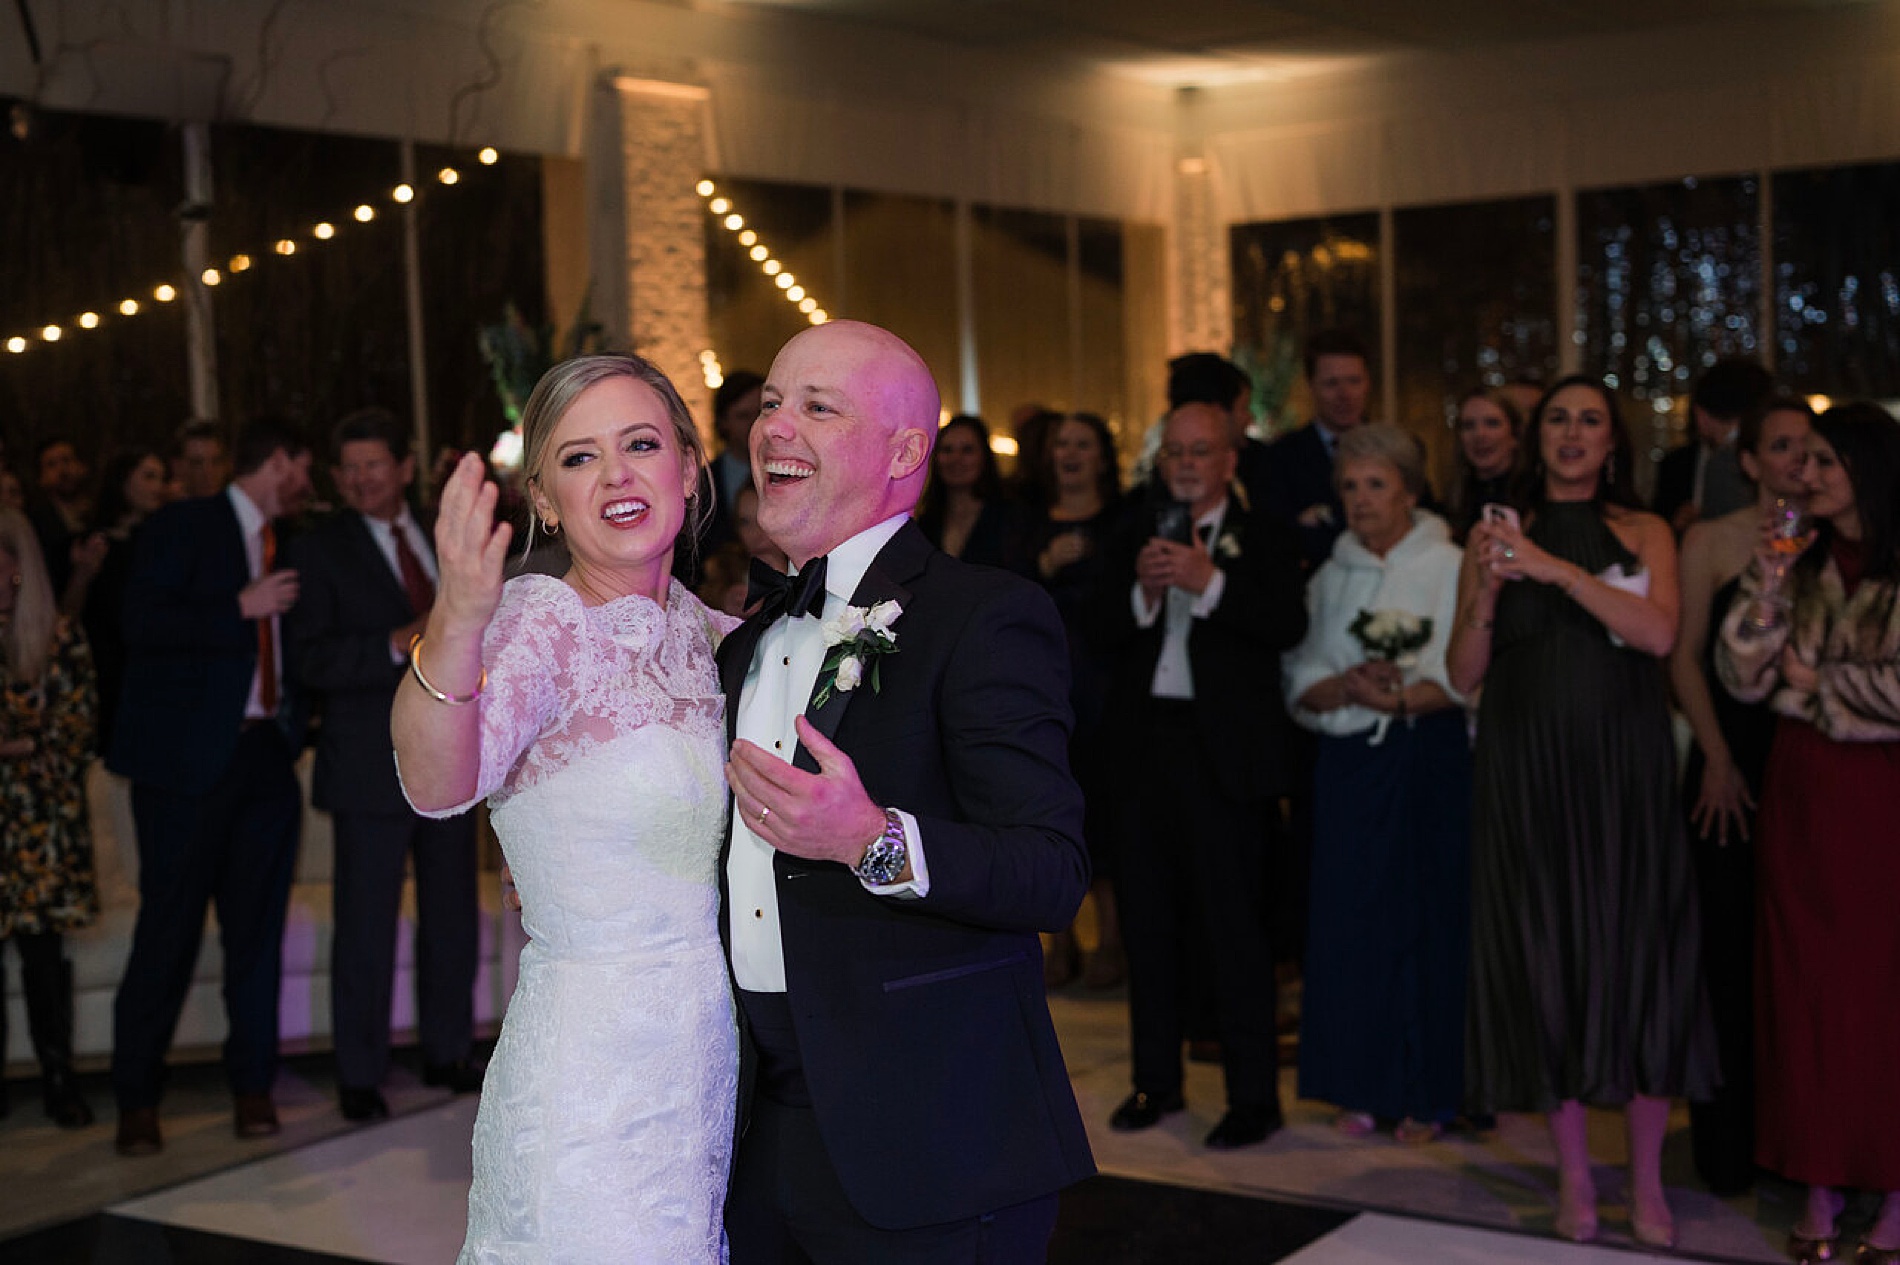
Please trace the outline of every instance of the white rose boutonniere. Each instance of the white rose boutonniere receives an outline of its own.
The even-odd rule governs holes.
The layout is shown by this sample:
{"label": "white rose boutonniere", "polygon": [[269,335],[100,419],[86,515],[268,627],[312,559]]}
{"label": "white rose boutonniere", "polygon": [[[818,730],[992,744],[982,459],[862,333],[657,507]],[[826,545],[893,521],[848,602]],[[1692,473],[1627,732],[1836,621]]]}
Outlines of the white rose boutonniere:
{"label": "white rose boutonniere", "polygon": [[1216,542],[1214,555],[1222,560],[1231,561],[1238,560],[1242,555],[1242,548],[1237,535],[1230,532],[1223,532]]}
{"label": "white rose boutonniere", "polygon": [[874,693],[881,690],[881,658],[896,653],[896,634],[889,626],[903,613],[899,602],[886,600],[868,608],[848,606],[838,615],[824,623],[823,634],[828,650],[818,675],[818,688],[813,700],[814,708],[823,707],[835,693],[847,693],[856,689],[868,675]]}

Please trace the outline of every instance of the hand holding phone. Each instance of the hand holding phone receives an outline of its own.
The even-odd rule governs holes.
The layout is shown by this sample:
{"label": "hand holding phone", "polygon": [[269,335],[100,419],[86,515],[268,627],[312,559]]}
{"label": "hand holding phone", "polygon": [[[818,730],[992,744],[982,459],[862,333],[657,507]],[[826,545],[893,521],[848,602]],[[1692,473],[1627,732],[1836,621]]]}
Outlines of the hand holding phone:
{"label": "hand holding phone", "polygon": [[1495,525],[1507,526],[1514,531],[1521,531],[1520,517],[1515,509],[1507,505],[1491,502],[1484,505],[1480,511],[1483,521]]}

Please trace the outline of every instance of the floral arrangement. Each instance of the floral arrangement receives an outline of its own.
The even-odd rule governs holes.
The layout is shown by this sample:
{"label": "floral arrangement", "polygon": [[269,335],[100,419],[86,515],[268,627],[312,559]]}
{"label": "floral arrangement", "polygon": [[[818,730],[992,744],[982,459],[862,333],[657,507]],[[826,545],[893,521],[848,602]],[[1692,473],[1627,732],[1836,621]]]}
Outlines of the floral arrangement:
{"label": "floral arrangement", "polygon": [[1397,609],[1362,610],[1355,618],[1348,630],[1361,644],[1369,661],[1397,663],[1401,667],[1414,666],[1418,652],[1429,642],[1434,624],[1432,618]]}
{"label": "floral arrangement", "polygon": [[899,602],[888,600],[869,607],[848,606],[838,615],[823,624],[823,636],[828,649],[819,674],[813,708],[822,708],[834,693],[849,693],[861,684],[868,670],[873,691],[881,692],[881,658],[896,653],[896,635],[889,626],[903,613]]}

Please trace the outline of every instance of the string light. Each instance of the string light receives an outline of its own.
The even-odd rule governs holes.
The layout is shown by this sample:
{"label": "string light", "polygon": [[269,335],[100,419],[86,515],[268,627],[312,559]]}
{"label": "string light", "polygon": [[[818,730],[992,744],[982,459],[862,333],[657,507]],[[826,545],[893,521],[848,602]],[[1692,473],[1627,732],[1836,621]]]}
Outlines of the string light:
{"label": "string light", "polygon": [[[790,302],[794,304],[813,326],[829,321],[829,315],[773,254],[754,229],[747,227],[744,217],[737,211],[729,197],[715,196],[717,189],[712,179],[702,179],[695,184],[695,192],[706,201],[708,212],[718,218],[720,226],[736,235],[737,242]],[[711,368],[708,368],[708,386],[718,386],[711,379]],[[704,365],[711,353],[704,353],[701,360]]]}
{"label": "string light", "polygon": [[[6,337],[4,345],[12,354],[22,354],[31,349],[35,342],[59,343],[72,328],[88,331],[99,329],[103,322],[99,312],[90,310],[80,313],[70,326],[46,322],[28,335],[17,334]],[[232,255],[224,268],[206,266],[199,275],[199,280],[207,287],[220,286],[228,276],[249,272],[256,264],[252,254],[240,253]],[[389,190],[390,201],[403,205],[415,202],[419,192],[412,183],[400,182]],[[150,297],[161,305],[178,299],[178,289],[168,282],[154,286]],[[145,309],[139,298],[126,297],[114,305],[119,316],[134,317]],[[282,237],[271,243],[270,250],[282,258],[296,255],[299,241]],[[334,238],[338,230],[334,222],[322,221],[313,226],[310,236],[323,242]],[[355,222],[370,223],[376,218],[377,208],[368,202],[356,205],[351,213]],[[434,176],[443,186],[455,186],[462,177],[455,166],[442,166]],[[492,146],[482,148],[474,157],[484,166],[499,163],[500,152]],[[698,183],[702,197],[714,192],[711,180]],[[756,234],[747,231],[746,238],[756,242]]]}

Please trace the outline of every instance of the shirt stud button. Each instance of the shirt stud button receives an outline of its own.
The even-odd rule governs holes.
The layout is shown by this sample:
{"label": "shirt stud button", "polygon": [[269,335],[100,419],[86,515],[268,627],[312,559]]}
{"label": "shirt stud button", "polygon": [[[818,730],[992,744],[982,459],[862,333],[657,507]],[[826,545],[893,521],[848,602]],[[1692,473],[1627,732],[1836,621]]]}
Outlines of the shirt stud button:
{"label": "shirt stud button", "polygon": [[789,655],[782,659],[782,665],[789,667],[790,663]]}
{"label": "shirt stud button", "polygon": [[762,909],[755,909],[755,919],[762,919],[763,915]]}

